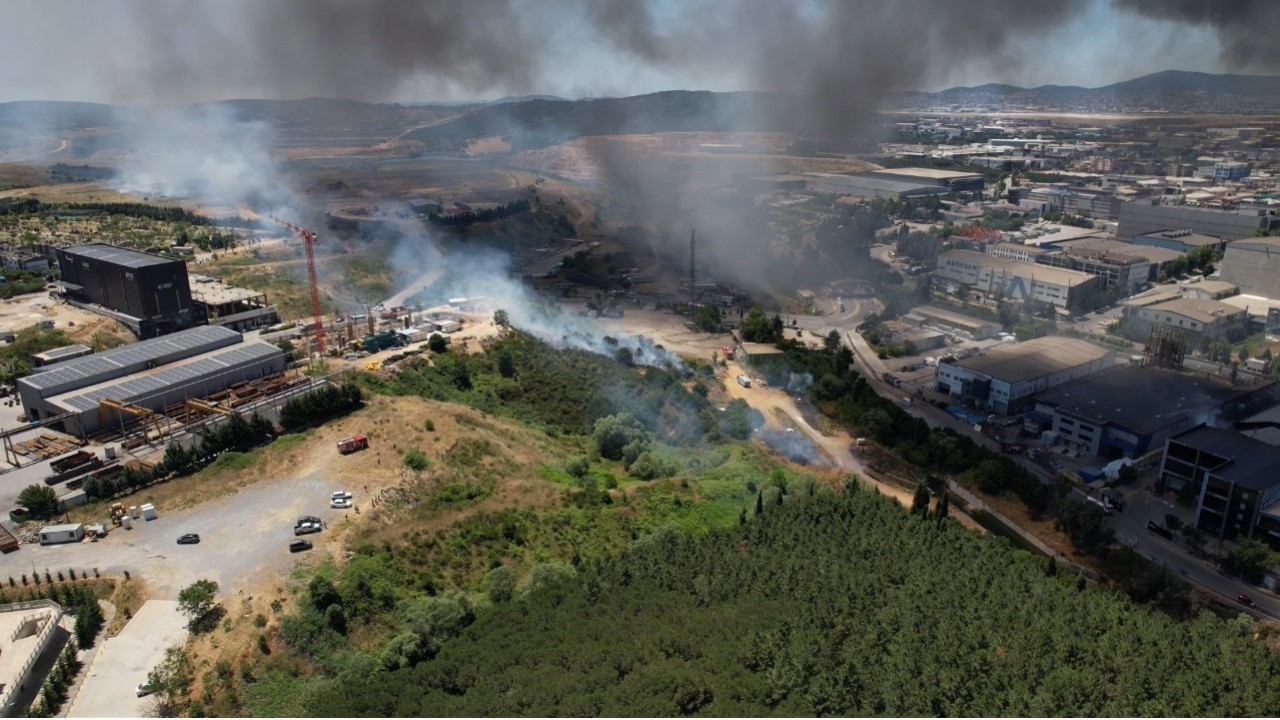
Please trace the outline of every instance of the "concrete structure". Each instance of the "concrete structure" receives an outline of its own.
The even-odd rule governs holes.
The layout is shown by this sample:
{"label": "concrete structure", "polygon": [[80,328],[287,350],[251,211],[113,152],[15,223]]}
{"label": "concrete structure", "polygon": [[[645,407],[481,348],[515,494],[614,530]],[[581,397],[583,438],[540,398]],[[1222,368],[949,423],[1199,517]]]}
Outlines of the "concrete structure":
{"label": "concrete structure", "polygon": [[1212,536],[1232,540],[1247,538],[1263,540],[1274,548],[1280,548],[1280,448],[1228,429],[1200,426],[1167,441],[1161,463],[1159,479],[1167,487],[1195,497],[1194,526]]}
{"label": "concrete structure", "polygon": [[1044,253],[1035,257],[1035,263],[1084,272],[1098,277],[1103,288],[1117,291],[1122,295],[1129,295],[1141,289],[1151,278],[1151,265],[1144,259],[1132,256],[1102,252],[1081,252],[1064,251],[1055,253]]}
{"label": "concrete structure", "polygon": [[1268,210],[1258,209],[1223,210],[1183,205],[1161,205],[1158,197],[1124,203],[1120,210],[1117,236],[1122,240],[1130,240],[1140,235],[1147,235],[1173,228],[1189,229],[1196,233],[1232,240],[1253,237],[1257,230],[1280,231],[1280,216]]}
{"label": "concrete structure", "polygon": [[1159,247],[1180,252],[1187,252],[1202,247],[1212,247],[1220,251],[1225,250],[1227,241],[1220,237],[1194,232],[1188,228],[1177,230],[1167,230],[1137,235],[1132,238],[1132,242],[1136,245]]}
{"label": "concrete structure", "polygon": [[40,545],[46,545],[79,542],[84,539],[84,526],[81,522],[42,527],[38,533]]}
{"label": "concrete structure", "polygon": [[1115,352],[1082,340],[1060,337],[1044,337],[1017,344],[995,347],[984,354],[957,361],[939,363],[935,377],[936,390],[996,414],[1007,415],[1032,395],[1071,381],[1090,376],[1115,365]]}
{"label": "concrete structure", "polygon": [[1239,240],[1228,244],[1220,268],[1221,278],[1239,286],[1241,293],[1276,299],[1280,299],[1280,237],[1264,237]]}
{"label": "concrete structure", "polygon": [[1123,457],[1135,458],[1163,445],[1167,439],[1215,418],[1229,422],[1275,405],[1275,382],[1247,388],[1237,388],[1219,380],[1150,367],[1132,366],[1102,374],[1052,390],[1036,398],[1034,409],[1027,412],[1027,418],[1041,423],[1056,432],[1064,444],[1086,455],[1113,459]]}
{"label": "concrete structure", "polygon": [[959,336],[971,340],[982,340],[994,337],[1003,329],[1000,324],[992,321],[975,318],[945,309],[925,305],[912,308],[910,313],[902,318],[904,322],[938,330],[948,334]]}
{"label": "concrete structure", "polygon": [[62,287],[70,300],[108,310],[106,314],[124,323],[141,338],[149,338],[201,324],[204,320],[193,306],[185,262],[139,251],[102,244],[57,249]]}
{"label": "concrete structure", "polygon": [[193,302],[207,319],[208,324],[224,326],[242,332],[279,323],[280,319],[275,306],[269,303],[265,292],[229,286],[211,277],[197,274],[189,274],[189,282]]}
{"label": "concrete structure", "polygon": [[[1155,280],[1164,273],[1168,265],[1182,256],[1181,252],[1161,247],[1145,246],[1098,237],[1087,237],[1058,242],[1046,247],[1059,249],[1071,257],[1066,259],[1060,258],[1047,258],[1039,261],[1049,264],[1064,260],[1071,265],[1059,265],[1103,275],[1108,288],[1127,287],[1133,292],[1146,282]],[[1131,258],[1141,261],[1140,265],[1124,258]]]}
{"label": "concrete structure", "polygon": [[863,173],[862,177],[890,179],[945,187],[948,192],[981,192],[984,187],[984,177],[979,173],[960,172],[934,168],[910,167],[908,168],[887,168]]}
{"label": "concrete structure", "polygon": [[969,286],[991,297],[1021,301],[1034,300],[1060,307],[1072,306],[1082,294],[1099,289],[1098,277],[1073,270],[1003,259],[969,250],[950,250],[938,255],[936,277]]}
{"label": "concrete structure", "polygon": [[945,194],[950,191],[944,186],[928,183],[912,182],[907,180],[828,173],[810,173],[805,175],[810,190],[840,195],[850,195],[868,198],[899,199],[903,198]]}
{"label": "concrete structure", "polygon": [[37,367],[85,356],[93,352],[91,347],[81,344],[73,344],[34,354],[31,357]]}
{"label": "concrete structure", "polygon": [[1052,209],[1070,215],[1075,215],[1092,219],[1117,220],[1122,202],[1113,189],[1079,187],[1055,184],[1050,186],[1034,188],[1026,193],[1027,200],[1038,205],[1047,205]]}
{"label": "concrete structure", "polygon": [[[48,600],[39,600],[0,605],[0,714],[6,717],[21,716],[26,704],[37,696],[32,687],[24,689],[27,684],[36,685],[42,678],[33,676],[38,660],[49,651],[59,652],[66,635],[57,629],[64,611],[58,604]],[[23,699],[19,707],[19,695]]]}
{"label": "concrete structure", "polygon": [[1134,330],[1140,334],[1148,333],[1151,327],[1164,325],[1184,330],[1193,344],[1212,341],[1222,337],[1234,343],[1247,333],[1248,316],[1245,310],[1216,300],[1179,297],[1151,305],[1126,307],[1125,316],[1128,321],[1138,324]]}
{"label": "concrete structure", "polygon": [[245,342],[241,334],[225,328],[209,325],[47,366],[39,372],[18,380],[18,393],[29,418],[37,420],[67,414],[63,426],[67,432],[83,436],[96,431],[104,420],[99,408],[101,400],[109,400],[154,410],[193,398],[200,398],[236,383],[282,372],[285,365],[284,352],[273,345],[260,341]]}

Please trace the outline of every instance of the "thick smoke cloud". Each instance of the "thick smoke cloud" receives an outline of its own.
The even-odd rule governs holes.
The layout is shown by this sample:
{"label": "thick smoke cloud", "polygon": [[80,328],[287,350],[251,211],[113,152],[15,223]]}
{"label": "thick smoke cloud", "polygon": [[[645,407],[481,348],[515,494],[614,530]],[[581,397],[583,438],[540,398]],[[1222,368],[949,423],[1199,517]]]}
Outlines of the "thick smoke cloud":
{"label": "thick smoke cloud", "polygon": [[1273,73],[1280,70],[1280,44],[1275,42],[1274,29],[1280,25],[1280,4],[1272,0],[1115,0],[1116,7],[1150,18],[1180,23],[1187,26],[1208,28],[1217,33],[1221,46],[1221,59],[1228,70]]}

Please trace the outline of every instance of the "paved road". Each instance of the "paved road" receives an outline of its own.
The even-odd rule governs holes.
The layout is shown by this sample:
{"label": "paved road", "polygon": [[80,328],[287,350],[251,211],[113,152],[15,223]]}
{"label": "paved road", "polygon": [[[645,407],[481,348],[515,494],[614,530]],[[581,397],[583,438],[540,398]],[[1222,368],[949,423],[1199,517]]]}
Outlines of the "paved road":
{"label": "paved road", "polygon": [[162,662],[167,648],[183,644],[187,638],[186,618],[178,612],[177,601],[151,600],[145,603],[117,636],[102,640],[90,664],[77,694],[71,701],[66,713],[66,717],[145,717],[155,701],[150,697],[137,698],[136,687],[145,682],[150,671]]}

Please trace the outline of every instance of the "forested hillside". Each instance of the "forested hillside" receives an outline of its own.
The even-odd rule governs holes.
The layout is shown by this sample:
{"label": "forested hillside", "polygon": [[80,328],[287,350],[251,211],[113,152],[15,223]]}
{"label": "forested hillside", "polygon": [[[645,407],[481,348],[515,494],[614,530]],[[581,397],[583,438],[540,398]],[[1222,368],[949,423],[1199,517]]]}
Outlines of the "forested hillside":
{"label": "forested hillside", "polygon": [[954,524],[911,515],[889,500],[864,492],[843,496],[821,492],[777,505],[746,525],[697,540],[665,531],[638,540],[627,552],[576,573],[569,569],[531,584],[525,593],[485,608],[420,614],[421,649],[416,666],[323,682],[306,701],[307,713],[326,716],[705,715],[1196,716],[1272,715],[1280,698],[1280,660],[1250,636],[1248,619],[1225,622],[1207,614],[1186,623],[1134,606],[1110,592],[1086,588],[1073,577],[1049,576],[1043,563],[1005,545],[972,535]]}

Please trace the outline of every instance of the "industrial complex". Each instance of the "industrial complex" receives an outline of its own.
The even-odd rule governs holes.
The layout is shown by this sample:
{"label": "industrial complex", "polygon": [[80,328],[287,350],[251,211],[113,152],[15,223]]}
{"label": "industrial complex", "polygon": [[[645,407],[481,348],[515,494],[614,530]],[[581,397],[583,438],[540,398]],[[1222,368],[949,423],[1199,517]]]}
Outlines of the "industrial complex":
{"label": "industrial complex", "polygon": [[239,332],[218,326],[205,326],[50,365],[18,381],[18,395],[30,420],[59,419],[65,431],[82,438],[113,422],[123,423],[126,415],[147,411],[156,412],[174,404],[204,397],[233,385],[281,373],[285,367],[284,351],[264,341],[246,341]]}
{"label": "industrial complex", "polygon": [[1033,300],[1064,308],[1071,306],[1082,293],[1099,288],[1097,276],[1073,270],[1005,259],[969,250],[949,250],[938,255],[936,274],[937,279],[961,284],[988,295],[1019,301]]}
{"label": "industrial complex", "polygon": [[149,253],[103,244],[92,244],[70,248],[59,248],[57,252],[62,287],[69,301],[89,306],[123,323],[141,338],[149,338],[202,324],[205,319],[193,304],[185,262]]}
{"label": "industrial complex", "polygon": [[1194,498],[1194,526],[1212,536],[1232,540],[1248,538],[1265,540],[1273,545],[1280,543],[1280,447],[1228,429],[1202,426],[1167,440],[1162,457],[1159,477],[1164,486]]}
{"label": "industrial complex", "polygon": [[937,390],[1000,415],[1006,415],[1034,395],[1059,385],[1093,375],[1114,366],[1115,352],[1082,340],[1057,337],[1045,337],[1018,344],[994,348],[984,354],[938,364],[935,381]]}

